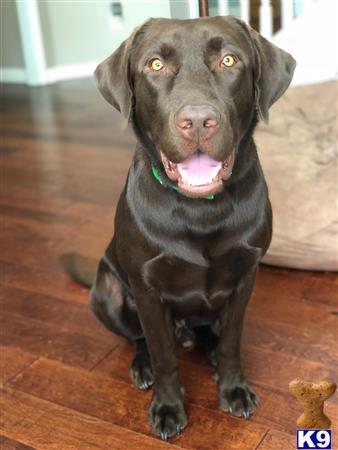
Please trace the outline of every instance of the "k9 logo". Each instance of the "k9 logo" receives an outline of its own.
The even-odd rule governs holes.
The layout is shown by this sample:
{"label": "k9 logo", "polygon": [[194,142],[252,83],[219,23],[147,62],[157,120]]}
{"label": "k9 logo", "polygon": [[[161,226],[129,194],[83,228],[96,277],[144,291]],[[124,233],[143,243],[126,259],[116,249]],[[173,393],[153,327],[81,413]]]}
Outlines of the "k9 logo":
{"label": "k9 logo", "polygon": [[331,449],[331,430],[297,430],[297,449]]}

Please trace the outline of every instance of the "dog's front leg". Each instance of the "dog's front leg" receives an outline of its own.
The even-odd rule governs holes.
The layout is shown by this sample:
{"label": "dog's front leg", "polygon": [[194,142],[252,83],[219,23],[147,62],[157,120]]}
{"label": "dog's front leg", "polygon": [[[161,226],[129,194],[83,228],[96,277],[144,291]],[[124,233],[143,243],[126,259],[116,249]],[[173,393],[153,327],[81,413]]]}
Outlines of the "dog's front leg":
{"label": "dog's front leg", "polygon": [[240,344],[245,311],[253,289],[257,270],[255,269],[242,279],[233,295],[229,299],[222,312],[220,319],[220,338],[216,353],[217,360],[218,392],[219,400],[221,408],[233,415],[242,416],[248,419],[255,409],[258,404],[258,400],[254,392],[247,382],[242,372],[240,358]]}
{"label": "dog's front leg", "polygon": [[174,329],[170,309],[161,300],[159,295],[155,290],[144,287],[141,282],[132,283],[133,294],[137,307],[139,316],[145,337],[150,357],[154,379],[153,390],[154,390],[149,412],[149,421],[151,425],[153,433],[165,440],[169,437],[178,434],[187,425],[187,420],[183,403],[183,396],[177,368],[177,362],[175,354]]}

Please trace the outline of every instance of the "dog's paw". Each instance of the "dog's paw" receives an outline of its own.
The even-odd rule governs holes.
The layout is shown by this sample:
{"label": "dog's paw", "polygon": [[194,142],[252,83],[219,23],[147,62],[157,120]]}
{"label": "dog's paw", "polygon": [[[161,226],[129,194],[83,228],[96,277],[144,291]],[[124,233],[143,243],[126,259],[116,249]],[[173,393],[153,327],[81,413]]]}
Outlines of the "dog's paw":
{"label": "dog's paw", "polygon": [[133,361],[130,368],[130,375],[133,381],[138,388],[142,390],[145,390],[149,388],[153,385],[154,381],[152,370],[149,359],[138,357],[136,356]]}
{"label": "dog's paw", "polygon": [[232,415],[239,417],[243,417],[248,420],[254,412],[259,403],[259,400],[255,393],[245,380],[242,381],[231,385],[227,385],[221,384],[219,387],[219,400],[221,408]]}
{"label": "dog's paw", "polygon": [[177,435],[187,426],[187,419],[183,404],[180,400],[174,406],[158,401],[155,396],[151,403],[149,413],[149,422],[152,428],[152,432],[166,442],[169,437]]}

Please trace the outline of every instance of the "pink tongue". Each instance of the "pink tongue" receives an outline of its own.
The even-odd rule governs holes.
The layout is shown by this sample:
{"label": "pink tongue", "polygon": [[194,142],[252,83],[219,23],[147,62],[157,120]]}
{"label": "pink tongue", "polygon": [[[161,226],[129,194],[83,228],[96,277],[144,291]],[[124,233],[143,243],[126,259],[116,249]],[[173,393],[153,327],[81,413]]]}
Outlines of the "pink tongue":
{"label": "pink tongue", "polygon": [[205,185],[211,183],[213,179],[218,173],[221,168],[222,163],[214,160],[205,153],[197,152],[189,158],[181,163],[178,163],[177,166],[178,170],[184,181],[193,186],[198,186]]}

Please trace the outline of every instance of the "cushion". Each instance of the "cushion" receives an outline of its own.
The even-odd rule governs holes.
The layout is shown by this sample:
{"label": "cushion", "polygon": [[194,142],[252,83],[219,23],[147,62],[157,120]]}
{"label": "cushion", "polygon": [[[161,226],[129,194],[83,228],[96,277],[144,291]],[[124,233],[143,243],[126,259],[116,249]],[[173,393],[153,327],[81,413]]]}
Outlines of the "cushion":
{"label": "cushion", "polygon": [[287,92],[270,110],[270,122],[268,126],[260,123],[255,133],[255,138],[260,158],[268,185],[273,211],[273,236],[271,245],[263,261],[268,264],[293,268],[330,271],[338,269],[337,256],[337,120],[337,81],[330,81],[317,84],[290,88]]}

